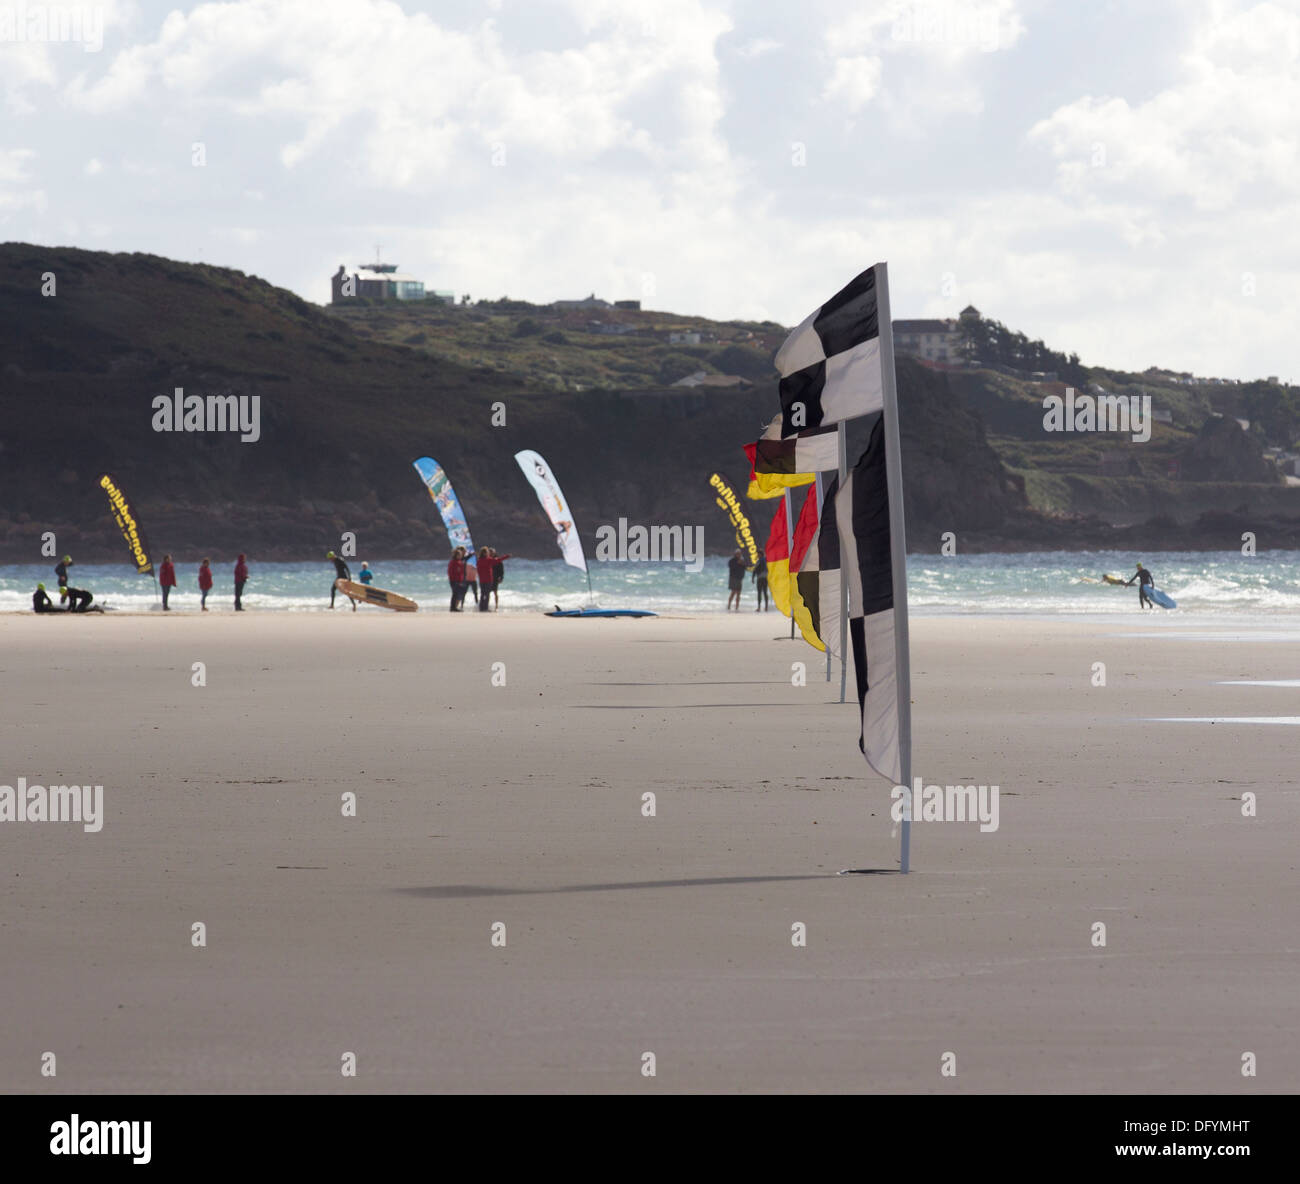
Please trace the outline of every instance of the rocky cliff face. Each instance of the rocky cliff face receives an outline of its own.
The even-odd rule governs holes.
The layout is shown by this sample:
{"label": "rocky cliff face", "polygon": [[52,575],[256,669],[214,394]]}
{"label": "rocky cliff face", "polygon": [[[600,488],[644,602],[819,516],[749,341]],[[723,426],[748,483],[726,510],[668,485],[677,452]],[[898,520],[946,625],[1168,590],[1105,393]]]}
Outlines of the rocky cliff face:
{"label": "rocky cliff face", "polygon": [[[553,557],[550,531],[512,457],[522,447],[542,451],[566,489],[588,542],[598,526],[622,516],[647,524],[704,524],[709,551],[729,551],[731,543],[706,481],[715,468],[740,483],[748,473],[741,444],[756,437],[778,407],[774,381],[734,390],[545,393],[528,390],[505,373],[450,365],[416,349],[367,342],[312,305],[243,273],[158,259],[7,244],[0,257],[0,559],[36,561],[42,531],[55,531],[59,547],[86,559],[124,557],[125,551],[95,477],[111,470],[127,490],[153,545],[185,560],[248,551],[265,559],[314,557],[350,529],[371,556],[439,556],[445,552],[445,533],[410,461],[428,453],[448,467],[479,541],[530,557]],[[999,531],[1009,511],[1024,511],[1024,494],[988,446],[979,420],[954,397],[945,377],[902,358],[898,370],[909,536],[912,546],[933,551],[941,531]],[[180,387],[188,394],[260,398],[260,439],[244,444],[234,432],[155,432],[153,400]],[[766,533],[776,503],[751,503],[757,528]],[[58,294],[41,296],[41,275],[54,272]],[[506,426],[492,425],[495,405],[504,406]]]}

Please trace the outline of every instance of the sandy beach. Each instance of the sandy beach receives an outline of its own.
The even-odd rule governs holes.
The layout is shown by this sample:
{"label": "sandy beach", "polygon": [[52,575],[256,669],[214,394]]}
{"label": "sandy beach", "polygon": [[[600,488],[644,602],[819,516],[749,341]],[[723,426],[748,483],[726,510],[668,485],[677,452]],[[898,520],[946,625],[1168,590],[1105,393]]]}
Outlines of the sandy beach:
{"label": "sandy beach", "polygon": [[[1152,717],[1296,716],[1296,688],[1216,684],[1297,678],[1296,643],[1193,637],[1134,618],[1113,624],[961,617],[913,620],[914,770],[928,782],[999,785],[1000,824],[915,823],[912,875],[836,876],[845,867],[897,869],[888,787],[859,757],[852,678],[844,707],[818,656],[776,614],[610,621],[363,612],[0,618],[0,672],[5,686],[0,784],[103,784],[104,824],[95,834],[74,823],[2,823],[0,1090],[7,1092],[204,1091],[764,1092],[769,1091],[1280,1093],[1300,1089],[1300,996],[1297,992],[1297,731],[1290,725],[1146,722]],[[1258,818],[1242,817],[1242,793],[1258,795]],[[808,686],[791,685],[794,661],[808,663]],[[1242,1077],[1243,1053],[1258,1055],[1258,1077]],[[41,1076],[43,1053],[57,1054],[57,1077]],[[1106,663],[1107,686],[1091,685],[1095,662]],[[357,1077],[339,1072],[347,1052],[357,1055]],[[206,925],[206,947],[191,944],[193,923]],[[343,816],[343,794],[356,793],[356,817]]]}

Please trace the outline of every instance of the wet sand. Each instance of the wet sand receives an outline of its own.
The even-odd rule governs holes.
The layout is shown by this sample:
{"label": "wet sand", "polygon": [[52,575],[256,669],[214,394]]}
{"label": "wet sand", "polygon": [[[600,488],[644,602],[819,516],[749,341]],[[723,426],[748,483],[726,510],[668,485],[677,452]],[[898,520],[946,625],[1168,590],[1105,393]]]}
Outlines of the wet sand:
{"label": "wet sand", "polygon": [[[899,877],[887,786],[858,755],[855,705],[841,706],[818,653],[787,639],[778,615],[607,621],[362,612],[122,616],[65,620],[0,616],[0,784],[103,784],[105,822],[96,834],[75,823],[1,822],[0,982],[7,1018],[0,1046],[0,1091],[510,1091],[1295,1092],[1300,1085],[1297,729],[1284,725],[1143,722],[1148,717],[1298,716],[1296,687],[1216,686],[1219,679],[1284,680],[1300,677],[1300,646],[1188,639],[1130,624],[927,617],[913,620],[914,768],[927,782],[999,785],[999,829],[983,834],[975,823],[915,823],[912,875]],[[1242,818],[1242,792],[1258,795],[1258,818]],[[1258,1054],[1258,1077],[1242,1078],[1242,1053]],[[808,663],[808,686],[791,685],[793,661]],[[57,1078],[40,1075],[44,1052],[57,1054]],[[1092,687],[1092,663],[1105,662],[1108,686]],[[356,1053],[357,1078],[341,1076],[343,1054]],[[206,687],[192,686],[194,662],[206,663]],[[955,1053],[956,1077],[940,1074],[943,1054]],[[192,945],[193,923],[206,925],[206,947]],[[846,866],[885,874],[837,877]]]}

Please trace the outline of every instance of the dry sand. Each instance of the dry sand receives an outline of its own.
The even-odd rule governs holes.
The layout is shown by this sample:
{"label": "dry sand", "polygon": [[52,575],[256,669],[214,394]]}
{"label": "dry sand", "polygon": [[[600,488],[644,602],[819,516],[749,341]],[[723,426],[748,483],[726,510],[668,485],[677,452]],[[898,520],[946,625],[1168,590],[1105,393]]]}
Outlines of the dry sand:
{"label": "dry sand", "polygon": [[[1297,688],[1216,687],[1215,679],[1298,677],[1297,645],[1138,637],[1141,626],[959,618],[914,620],[915,769],[928,781],[999,784],[1003,796],[996,834],[969,824],[915,824],[912,876],[836,877],[840,867],[897,868],[887,791],[857,754],[855,714],[822,679],[819,654],[786,639],[777,615],[605,621],[363,612],[0,619],[1,783],[102,783],[107,821],[98,834],[71,823],[0,823],[5,890],[0,911],[0,1089],[7,1091],[539,1091],[1294,1092],[1300,1085],[1295,727],[1144,723],[1146,715],[1296,715]],[[1241,792],[1259,795],[1258,819],[1242,818]],[[793,661],[809,662],[809,685],[791,686]],[[341,794],[357,793],[358,818],[342,817]],[[57,1078],[40,1076],[43,1052],[57,1054]],[[1246,1051],[1259,1055],[1257,1078],[1240,1075]],[[343,1053],[357,1054],[357,1078],[340,1076]],[[1108,687],[1089,685],[1096,661],[1107,663]],[[206,662],[207,687],[191,686],[192,663]],[[943,1053],[956,1053],[957,1077],[940,1075]],[[807,948],[791,945],[793,923],[807,925]],[[206,924],[206,948],[191,945],[192,923]],[[657,1077],[642,1076],[642,1053],[655,1053]],[[644,793],[656,794],[657,817],[642,817]],[[1106,947],[1092,946],[1093,923],[1106,923]],[[507,686],[492,686],[494,662],[505,663]],[[490,944],[495,922],[506,925],[505,948]]]}

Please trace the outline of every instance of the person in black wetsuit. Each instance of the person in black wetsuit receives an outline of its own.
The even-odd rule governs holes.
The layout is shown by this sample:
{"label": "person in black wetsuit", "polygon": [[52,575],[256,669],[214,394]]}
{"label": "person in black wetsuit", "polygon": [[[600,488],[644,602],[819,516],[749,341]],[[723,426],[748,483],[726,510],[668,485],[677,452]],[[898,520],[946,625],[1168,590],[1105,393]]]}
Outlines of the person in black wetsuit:
{"label": "person in black wetsuit", "polygon": [[60,589],[61,598],[67,599],[66,611],[75,612],[87,612],[94,595],[86,590],[77,589],[70,586],[66,586]]}
{"label": "person in black wetsuit", "polygon": [[769,599],[768,572],[766,560],[764,552],[760,551],[757,562],[752,572],[752,580],[755,585],[758,604],[755,611],[766,611]]}
{"label": "person in black wetsuit", "polygon": [[[336,572],[336,579],[340,578],[351,581],[350,569],[344,560],[331,550],[327,554],[327,558],[333,562]],[[336,583],[332,582],[330,604],[332,610],[335,606],[335,598],[337,591]]]}
{"label": "person in black wetsuit", "polygon": [[1148,596],[1146,591],[1147,587],[1154,585],[1153,576],[1138,560],[1135,575],[1125,582],[1125,586],[1131,586],[1135,579],[1139,581],[1139,593],[1140,607],[1144,609],[1155,606]]}
{"label": "person in black wetsuit", "polygon": [[43,583],[39,583],[33,595],[33,611],[39,613],[58,612],[47,593]]}

